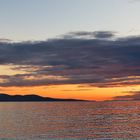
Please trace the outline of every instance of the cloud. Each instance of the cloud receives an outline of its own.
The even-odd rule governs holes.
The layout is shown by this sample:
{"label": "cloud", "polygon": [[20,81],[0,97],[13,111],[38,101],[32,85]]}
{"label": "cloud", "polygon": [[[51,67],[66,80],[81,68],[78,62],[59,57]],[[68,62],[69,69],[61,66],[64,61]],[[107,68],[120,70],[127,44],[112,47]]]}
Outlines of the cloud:
{"label": "cloud", "polygon": [[94,33],[94,37],[97,38],[110,38],[114,37],[114,33],[116,32],[104,31],[97,31],[95,32]]}
{"label": "cloud", "polygon": [[85,38],[90,39],[96,38],[101,39],[99,38],[103,39],[103,38],[107,39],[108,37],[108,39],[114,37],[115,36],[115,32],[107,31],[98,31],[92,32],[80,31],[78,32],[71,32],[62,36],[63,38],[67,39],[82,38],[87,39]]}
{"label": "cloud", "polygon": [[128,92],[132,95],[119,96],[114,97],[113,99],[116,100],[140,100],[140,91],[130,91]]}
{"label": "cloud", "polygon": [[13,41],[12,40],[5,38],[0,38],[0,42],[5,42],[3,43],[9,42]]}
{"label": "cloud", "polygon": [[140,2],[140,0],[129,0],[130,3]]}
{"label": "cloud", "polygon": [[4,43],[0,43],[0,65],[12,65],[12,70],[21,70],[26,72],[26,74],[19,74],[11,76],[9,75],[0,75],[0,86],[31,86],[63,84],[85,84],[89,86],[100,87],[115,87],[119,86],[140,85],[140,36],[132,36],[120,38],[117,38],[113,32],[108,32],[100,31],[98,32],[75,32],[71,33],[72,37],[67,37],[69,33],[60,38],[50,39],[46,41],[36,42]]}

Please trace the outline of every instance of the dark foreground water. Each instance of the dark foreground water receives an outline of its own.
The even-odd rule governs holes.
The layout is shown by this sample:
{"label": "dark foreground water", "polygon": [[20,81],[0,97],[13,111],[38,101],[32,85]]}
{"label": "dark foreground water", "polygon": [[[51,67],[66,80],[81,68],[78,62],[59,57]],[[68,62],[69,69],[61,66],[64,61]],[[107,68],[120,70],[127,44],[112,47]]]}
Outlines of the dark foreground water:
{"label": "dark foreground water", "polygon": [[58,139],[89,139],[117,139],[115,138],[133,139],[140,138],[140,102],[136,101],[129,102],[63,102],[29,103],[0,103],[0,138],[3,138],[13,140],[17,139],[18,140],[27,140],[33,139],[37,140]]}

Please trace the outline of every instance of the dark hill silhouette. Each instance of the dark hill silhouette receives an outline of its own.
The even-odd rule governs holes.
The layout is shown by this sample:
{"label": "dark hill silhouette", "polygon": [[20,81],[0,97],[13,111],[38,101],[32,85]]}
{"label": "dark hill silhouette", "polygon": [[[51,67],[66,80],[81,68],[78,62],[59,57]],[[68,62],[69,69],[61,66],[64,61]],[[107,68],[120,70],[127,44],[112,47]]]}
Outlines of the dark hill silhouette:
{"label": "dark hill silhouette", "polygon": [[84,100],[70,99],[61,99],[57,98],[43,97],[36,95],[33,94],[29,95],[13,95],[3,94],[4,93],[0,94],[0,102],[28,102],[32,101],[30,102],[34,101],[38,102],[36,101],[40,102],[38,101],[45,101],[43,102],[48,101],[86,101]]}

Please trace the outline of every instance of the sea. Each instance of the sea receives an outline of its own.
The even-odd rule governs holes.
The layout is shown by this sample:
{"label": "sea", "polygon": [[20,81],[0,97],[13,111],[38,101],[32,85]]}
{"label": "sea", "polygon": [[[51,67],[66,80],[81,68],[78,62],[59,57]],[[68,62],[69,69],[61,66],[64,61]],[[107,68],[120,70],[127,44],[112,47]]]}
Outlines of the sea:
{"label": "sea", "polygon": [[126,139],[126,140],[130,139],[135,140],[140,139],[140,101],[120,101],[88,102],[84,102],[78,101],[80,102],[0,102],[0,139],[5,140],[47,140],[51,139],[58,140],[87,140],[85,139],[92,140],[109,140]]}

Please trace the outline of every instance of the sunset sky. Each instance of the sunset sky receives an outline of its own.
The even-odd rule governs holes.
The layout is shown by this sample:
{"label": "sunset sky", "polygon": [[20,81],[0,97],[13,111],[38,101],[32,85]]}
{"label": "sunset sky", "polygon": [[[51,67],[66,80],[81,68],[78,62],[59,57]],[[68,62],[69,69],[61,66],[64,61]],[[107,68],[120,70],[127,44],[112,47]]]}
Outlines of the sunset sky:
{"label": "sunset sky", "polygon": [[82,99],[95,100],[106,100],[122,98],[125,99],[132,97],[139,98],[140,90],[140,0],[10,0],[0,0],[0,92],[13,95],[16,94],[35,94],[49,97]]}

